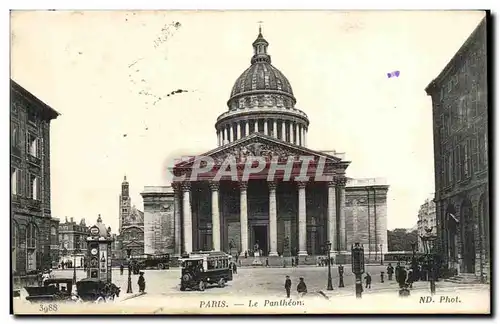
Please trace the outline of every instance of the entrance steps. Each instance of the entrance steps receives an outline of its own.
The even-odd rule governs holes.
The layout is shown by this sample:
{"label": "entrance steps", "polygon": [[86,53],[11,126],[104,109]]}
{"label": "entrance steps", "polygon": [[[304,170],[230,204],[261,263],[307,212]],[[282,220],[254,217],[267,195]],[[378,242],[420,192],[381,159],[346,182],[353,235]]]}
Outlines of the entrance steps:
{"label": "entrance steps", "polygon": [[[269,267],[292,267],[292,259],[295,259],[295,257],[264,256],[254,257],[248,256],[246,259],[244,256],[240,256],[237,263],[238,267],[266,267],[266,260]],[[317,261],[319,256],[310,255],[308,256],[299,256],[299,266],[305,266],[303,265],[312,266],[317,265]]]}
{"label": "entrance steps", "polygon": [[477,284],[481,283],[481,279],[479,277],[472,273],[463,273],[456,276],[446,279],[445,278],[444,281],[458,284]]}

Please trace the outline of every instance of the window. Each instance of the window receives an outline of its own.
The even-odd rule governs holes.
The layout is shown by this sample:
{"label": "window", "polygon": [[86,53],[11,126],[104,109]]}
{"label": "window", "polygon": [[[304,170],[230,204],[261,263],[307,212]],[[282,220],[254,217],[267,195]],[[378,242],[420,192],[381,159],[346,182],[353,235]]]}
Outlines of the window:
{"label": "window", "polygon": [[34,112],[29,108],[31,107],[28,107],[28,121],[31,123],[36,124],[36,116]]}
{"label": "window", "polygon": [[29,222],[26,229],[26,246],[27,264],[27,268],[26,266],[27,271],[32,271],[37,269],[37,257],[38,235],[38,230],[35,224]]}
{"label": "window", "polygon": [[39,180],[37,176],[32,174],[30,174],[29,177],[29,193],[28,198],[30,198],[34,200],[38,200],[39,198],[39,194],[38,196],[39,190]]}
{"label": "window", "polygon": [[126,213],[127,211],[126,207],[125,209],[124,207],[122,210],[123,213]]}
{"label": "window", "polygon": [[22,186],[21,185],[21,170],[20,170],[16,168],[12,168],[11,177],[11,190],[13,195],[20,195]]}
{"label": "window", "polygon": [[478,137],[476,133],[474,137],[471,141],[471,157],[472,161],[471,166],[472,166],[471,171],[472,173],[478,171],[479,169],[479,164],[478,145]]}
{"label": "window", "polygon": [[11,144],[13,147],[17,147],[19,143],[19,130],[17,126],[18,125],[13,125],[12,128]]}
{"label": "window", "polygon": [[453,182],[453,169],[454,167],[453,162],[452,155],[450,152],[447,157],[447,181],[447,185],[451,185]]}
{"label": "window", "polygon": [[55,226],[51,226],[50,235],[50,244],[53,245],[57,245],[58,241],[57,230]]}
{"label": "window", "polygon": [[463,154],[464,158],[463,162],[464,170],[464,178],[468,178],[470,175],[470,167],[471,169],[470,162],[471,162],[469,148],[470,150],[469,140],[466,140],[466,141],[463,146]]}
{"label": "window", "polygon": [[483,170],[484,169],[486,165],[487,155],[487,136],[486,132],[483,130],[479,133],[478,140],[478,146],[479,166],[479,170]]}
{"label": "window", "polygon": [[12,262],[12,272],[15,272],[17,269],[17,264],[16,259],[17,261],[18,241],[18,235],[19,235],[18,231],[18,227],[16,223],[12,221],[12,235],[11,242]]}
{"label": "window", "polygon": [[34,135],[30,133],[29,135],[28,133],[28,142],[27,140],[28,150],[29,154],[35,157],[38,157],[38,138]]}

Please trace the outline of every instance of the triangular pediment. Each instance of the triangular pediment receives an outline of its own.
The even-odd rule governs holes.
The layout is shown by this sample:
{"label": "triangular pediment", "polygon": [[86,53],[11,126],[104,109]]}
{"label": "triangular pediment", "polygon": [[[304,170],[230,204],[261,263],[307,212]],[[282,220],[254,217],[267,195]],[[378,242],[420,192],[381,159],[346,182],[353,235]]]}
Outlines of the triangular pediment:
{"label": "triangular pediment", "polygon": [[135,241],[133,241],[126,244],[123,244],[123,248],[136,248],[143,247],[143,244],[140,243]]}
{"label": "triangular pediment", "polygon": [[253,133],[251,135],[212,150],[198,156],[193,157],[189,160],[178,163],[175,167],[188,168],[193,165],[196,160],[203,156],[208,156],[214,159],[215,164],[220,164],[225,160],[229,158],[233,158],[238,162],[244,162],[247,157],[251,156],[264,157],[268,160],[278,159],[281,160],[293,157],[298,160],[302,156],[311,156],[316,160],[322,158],[328,163],[339,163],[343,162],[340,158],[293,144],[259,133]]}

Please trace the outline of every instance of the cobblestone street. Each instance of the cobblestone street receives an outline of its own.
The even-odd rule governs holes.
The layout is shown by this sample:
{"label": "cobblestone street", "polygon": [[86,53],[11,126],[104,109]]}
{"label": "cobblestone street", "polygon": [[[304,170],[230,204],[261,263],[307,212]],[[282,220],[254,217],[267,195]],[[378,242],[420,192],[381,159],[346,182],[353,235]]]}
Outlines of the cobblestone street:
{"label": "cobblestone street", "polygon": [[[328,271],[326,267],[273,268],[239,268],[238,273],[234,275],[233,281],[229,282],[225,288],[209,287],[204,292],[194,291],[180,292],[179,287],[180,269],[176,268],[168,270],[145,270],[146,288],[147,295],[196,295],[200,294],[218,296],[228,295],[242,297],[261,295],[280,297],[285,297],[284,284],[285,276],[289,275],[292,281],[292,295],[296,295],[296,286],[300,277],[304,277],[309,292],[317,292],[322,291],[328,295],[335,295],[346,296],[354,294],[354,276],[348,266],[346,266],[344,276],[344,288],[338,288],[339,280],[337,267],[332,267],[332,275],[333,291],[326,291]],[[372,276],[372,284],[371,289],[364,289],[364,294],[371,294],[382,291],[387,292],[392,291],[396,294],[398,290],[398,286],[395,280],[389,281],[384,273],[384,283],[380,283],[380,272],[385,270],[385,266],[373,265],[367,266],[367,270]],[[121,288],[122,297],[126,297],[127,281],[127,270],[121,276],[118,269],[113,269],[113,282]],[[456,284],[441,281],[436,283],[437,291],[453,291],[457,288]],[[70,270],[54,270],[52,276],[60,278],[72,278],[74,272]],[[429,282],[415,282],[413,289],[424,292],[429,289]],[[463,289],[485,289],[487,285],[461,285]],[[132,275],[132,287],[135,294],[138,290],[137,281],[138,275]],[[79,279],[85,277],[85,273],[81,269],[76,273]]]}

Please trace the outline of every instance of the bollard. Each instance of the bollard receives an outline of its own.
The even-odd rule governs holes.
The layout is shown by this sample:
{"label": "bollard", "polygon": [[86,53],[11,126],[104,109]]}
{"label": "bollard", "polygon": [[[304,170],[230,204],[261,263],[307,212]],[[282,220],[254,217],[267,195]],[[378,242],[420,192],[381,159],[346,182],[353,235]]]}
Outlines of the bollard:
{"label": "bollard", "polygon": [[381,281],[381,283],[384,283],[384,272],[382,271],[380,275]]}

